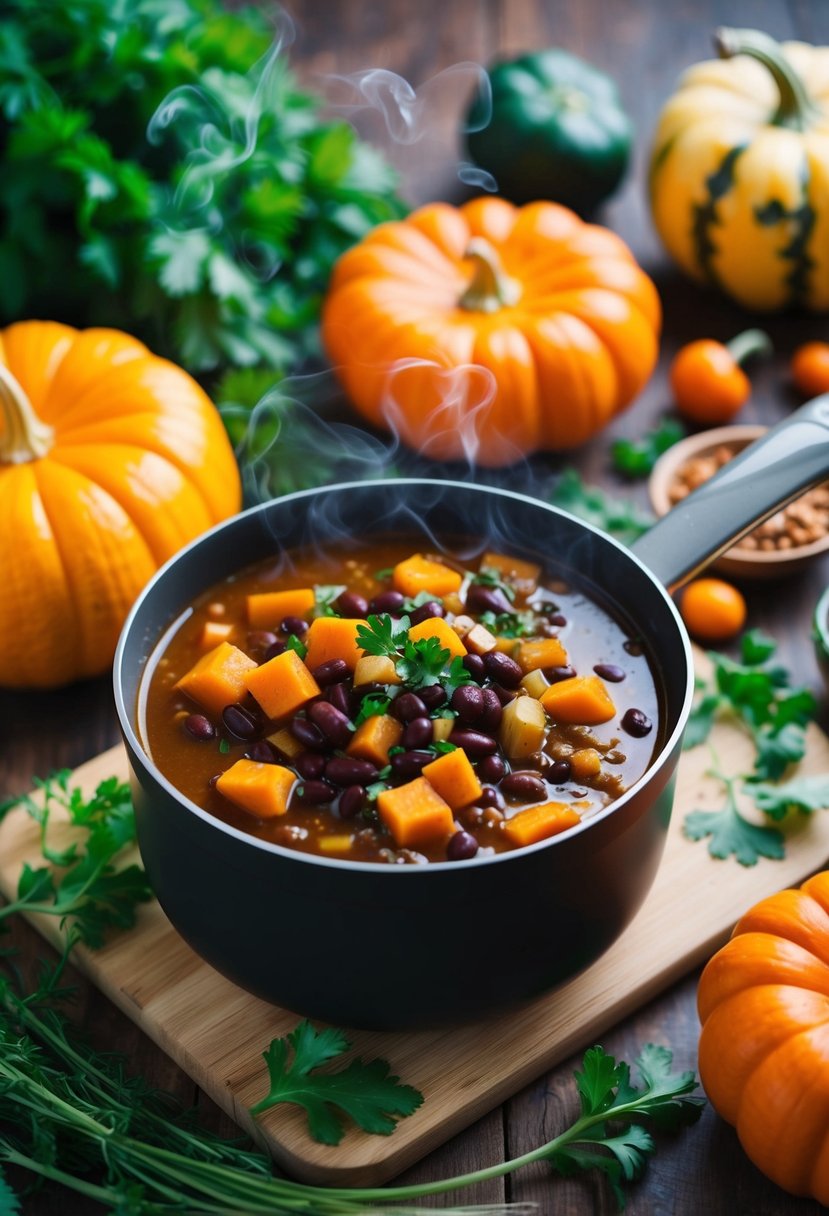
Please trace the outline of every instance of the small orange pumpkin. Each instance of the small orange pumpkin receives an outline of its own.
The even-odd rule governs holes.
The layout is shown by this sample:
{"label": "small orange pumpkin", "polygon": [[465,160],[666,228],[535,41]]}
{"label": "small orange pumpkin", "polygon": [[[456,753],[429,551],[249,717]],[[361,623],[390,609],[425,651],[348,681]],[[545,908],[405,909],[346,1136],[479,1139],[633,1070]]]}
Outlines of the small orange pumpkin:
{"label": "small orange pumpkin", "polygon": [[813,1196],[822,1204],[829,1204],[829,872],[821,872],[795,890],[785,890],[759,902],[737,923],[731,939],[705,966],[698,989],[698,1007],[702,1028],[699,1050],[700,1077],[708,1096],[718,1113],[736,1129],[743,1148],[757,1167],[779,1186],[796,1195]]}
{"label": "small orange pumpkin", "polygon": [[343,255],[335,266],[322,316],[322,340],[353,405],[371,423],[395,431],[406,445],[438,460],[467,458],[482,466],[503,466],[537,450],[565,450],[585,443],[636,397],[652,372],[657,358],[661,308],[656,289],[619,236],[602,227],[586,223],[562,206],[541,201],[518,208],[499,198],[483,197],[456,208],[442,202],[425,206],[403,220],[380,225]]}
{"label": "small orange pumpkin", "polygon": [[0,533],[3,557],[0,584],[0,684],[13,687],[52,687],[104,672],[112,659],[119,631],[137,593],[156,569],[186,542],[241,507],[240,481],[234,454],[214,405],[191,377],[180,368],[153,355],[136,339],[112,329],[79,330],[53,322],[20,322],[0,332]]}

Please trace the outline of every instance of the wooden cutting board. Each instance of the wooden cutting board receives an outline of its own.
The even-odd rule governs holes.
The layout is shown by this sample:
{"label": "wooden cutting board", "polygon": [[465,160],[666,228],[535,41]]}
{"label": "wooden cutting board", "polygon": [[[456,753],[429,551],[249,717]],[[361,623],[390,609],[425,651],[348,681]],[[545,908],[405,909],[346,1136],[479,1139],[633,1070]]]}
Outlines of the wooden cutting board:
{"label": "wooden cutting board", "polygon": [[[586,972],[539,1000],[496,1018],[441,1032],[348,1034],[357,1055],[388,1060],[393,1073],[425,1094],[423,1106],[388,1137],[371,1136],[352,1128],[338,1147],[326,1147],[309,1139],[301,1113],[289,1107],[273,1109],[254,1125],[246,1110],[268,1090],[262,1054],[271,1039],[292,1030],[299,1017],[240,991],[198,958],[180,938],[155,903],[141,909],[138,926],[96,952],[77,950],[80,968],[244,1128],[263,1140],[283,1170],[307,1182],[347,1185],[381,1185],[563,1059],[597,1041],[603,1032],[708,957],[726,938],[739,915],[759,899],[823,869],[829,856],[829,813],[795,817],[785,827],[787,856],[781,861],[761,860],[753,869],[709,857],[705,843],[687,841],[681,831],[684,814],[693,808],[718,809],[722,804],[722,785],[705,774],[712,758],[705,745],[682,755],[673,819],[661,869],[643,908],[618,942]],[[14,812],[0,828],[0,892],[12,894],[24,859],[38,860],[35,825],[21,812]],[[730,773],[749,772],[753,758],[752,746],[736,726],[717,725],[712,739],[721,765]],[[76,771],[75,781],[89,791],[105,776],[126,777],[126,755],[119,746],[84,765]],[[801,775],[829,772],[829,740],[812,726]],[[52,943],[59,934],[53,919],[41,917],[36,925]]]}

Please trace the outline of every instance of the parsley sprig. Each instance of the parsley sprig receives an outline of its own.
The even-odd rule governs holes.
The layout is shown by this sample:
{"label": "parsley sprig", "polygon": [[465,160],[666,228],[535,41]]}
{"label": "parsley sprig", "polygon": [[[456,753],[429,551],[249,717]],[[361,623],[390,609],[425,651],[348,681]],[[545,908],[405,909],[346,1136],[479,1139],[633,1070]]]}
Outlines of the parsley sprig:
{"label": "parsley sprig", "polygon": [[416,689],[439,683],[450,693],[461,684],[469,683],[472,679],[459,656],[452,657],[447,649],[434,637],[427,637],[412,641],[408,634],[410,619],[405,615],[395,620],[389,614],[369,615],[365,623],[357,627],[356,642],[368,654],[385,656],[393,660],[396,672],[408,689]]}
{"label": "parsley sprig", "polygon": [[[70,770],[63,770],[34,783],[40,794],[11,799],[0,805],[0,820],[16,807],[25,811],[39,827],[41,854],[48,865],[34,867],[26,862],[21,870],[15,899],[0,907],[0,925],[17,912],[55,916],[64,924],[70,924],[74,935],[89,947],[100,947],[109,928],[129,928],[134,924],[136,905],[151,899],[151,890],[144,871],[136,863],[120,868],[113,864],[118,854],[136,840],[133,809],[128,785],[113,777],[101,782],[89,799],[79,787],[70,787]],[[53,846],[54,811],[64,812],[72,828],[80,830],[78,838],[61,848]]]}

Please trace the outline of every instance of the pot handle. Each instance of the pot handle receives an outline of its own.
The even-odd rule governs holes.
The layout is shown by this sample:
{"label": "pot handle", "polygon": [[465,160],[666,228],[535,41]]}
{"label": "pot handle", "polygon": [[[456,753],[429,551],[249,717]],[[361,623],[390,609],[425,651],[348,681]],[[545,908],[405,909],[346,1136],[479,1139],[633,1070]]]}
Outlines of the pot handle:
{"label": "pot handle", "polygon": [[829,392],[808,402],[737,455],[708,480],[669,511],[631,546],[632,551],[668,589],[680,586],[747,532],[807,489],[829,478]]}

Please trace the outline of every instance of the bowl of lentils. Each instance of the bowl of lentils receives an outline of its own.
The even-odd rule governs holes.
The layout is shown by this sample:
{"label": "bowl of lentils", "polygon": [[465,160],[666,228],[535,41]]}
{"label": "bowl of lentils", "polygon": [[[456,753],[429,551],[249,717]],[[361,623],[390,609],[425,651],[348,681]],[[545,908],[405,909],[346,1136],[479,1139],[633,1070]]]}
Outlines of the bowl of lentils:
{"label": "bowl of lentils", "polygon": [[[829,481],[806,492],[775,513],[743,537],[712,564],[719,573],[737,579],[780,578],[800,570],[815,558],[829,550]],[[657,461],[649,480],[650,504],[658,516],[664,515],[715,474],[730,460],[767,430],[765,426],[744,424],[710,429],[685,438],[668,449]]]}

